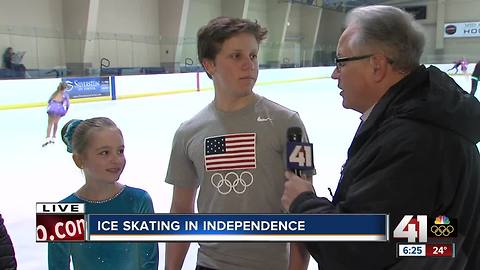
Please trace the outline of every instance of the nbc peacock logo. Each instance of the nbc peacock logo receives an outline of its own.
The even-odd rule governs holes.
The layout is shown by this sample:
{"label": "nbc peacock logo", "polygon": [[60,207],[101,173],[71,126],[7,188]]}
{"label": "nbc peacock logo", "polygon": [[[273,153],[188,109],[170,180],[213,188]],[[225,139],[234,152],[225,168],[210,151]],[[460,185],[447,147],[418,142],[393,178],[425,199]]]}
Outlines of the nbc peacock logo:
{"label": "nbc peacock logo", "polygon": [[439,238],[452,237],[456,237],[458,233],[457,232],[458,227],[457,226],[457,220],[444,215],[440,215],[435,218],[429,218],[428,225],[428,237]]}

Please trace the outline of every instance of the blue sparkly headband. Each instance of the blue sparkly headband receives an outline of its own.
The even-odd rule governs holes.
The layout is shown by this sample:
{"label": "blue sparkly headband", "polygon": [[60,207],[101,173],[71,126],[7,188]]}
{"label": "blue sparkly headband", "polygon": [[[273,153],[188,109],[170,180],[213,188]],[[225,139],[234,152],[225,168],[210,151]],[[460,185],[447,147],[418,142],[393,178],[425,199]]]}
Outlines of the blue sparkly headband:
{"label": "blue sparkly headband", "polygon": [[63,136],[62,139],[67,146],[67,152],[72,153],[73,149],[72,148],[72,138],[75,130],[82,121],[83,120],[76,119],[72,119],[74,120],[71,120],[67,127],[66,131]]}

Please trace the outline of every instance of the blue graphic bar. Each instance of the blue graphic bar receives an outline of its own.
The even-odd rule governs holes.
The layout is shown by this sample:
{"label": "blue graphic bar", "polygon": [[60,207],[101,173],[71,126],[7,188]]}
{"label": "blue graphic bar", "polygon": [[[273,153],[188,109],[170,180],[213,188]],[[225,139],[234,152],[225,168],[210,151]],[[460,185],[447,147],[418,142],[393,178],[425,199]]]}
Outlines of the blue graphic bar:
{"label": "blue graphic bar", "polygon": [[389,232],[388,223],[388,215],[382,214],[331,214],[327,215],[311,214],[300,215],[288,214],[154,214],[104,215],[92,214],[87,216],[87,240],[92,241],[222,241],[388,241]]}

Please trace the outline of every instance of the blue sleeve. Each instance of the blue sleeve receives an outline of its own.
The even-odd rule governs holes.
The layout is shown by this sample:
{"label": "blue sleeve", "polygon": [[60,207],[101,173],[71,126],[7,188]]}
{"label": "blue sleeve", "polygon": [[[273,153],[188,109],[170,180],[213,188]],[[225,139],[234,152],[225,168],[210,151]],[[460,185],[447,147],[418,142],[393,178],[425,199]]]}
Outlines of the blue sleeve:
{"label": "blue sleeve", "polygon": [[136,213],[147,214],[152,214],[154,213],[154,209],[152,200],[148,192],[144,191],[143,192],[143,193],[139,203],[139,208]]}
{"label": "blue sleeve", "polygon": [[145,242],[139,244],[139,252],[141,252],[141,254],[139,254],[141,264],[140,269],[158,269],[159,262],[159,258],[158,243],[156,242]]}
{"label": "blue sleeve", "polygon": [[[141,269],[158,269],[159,259],[158,242],[140,242],[139,245],[139,255],[141,266],[140,264]],[[140,205],[139,213],[152,214],[154,213],[154,209],[152,200],[149,194],[146,191]]]}
{"label": "blue sleeve", "polygon": [[70,269],[70,244],[68,243],[48,243],[48,266],[49,270],[59,270]]}

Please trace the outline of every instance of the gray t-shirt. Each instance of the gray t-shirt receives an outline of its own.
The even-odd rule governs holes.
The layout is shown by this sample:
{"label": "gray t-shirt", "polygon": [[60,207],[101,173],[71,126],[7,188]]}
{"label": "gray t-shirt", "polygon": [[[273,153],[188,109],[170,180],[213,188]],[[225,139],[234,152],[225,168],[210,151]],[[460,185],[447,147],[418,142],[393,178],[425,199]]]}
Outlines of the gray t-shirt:
{"label": "gray t-shirt", "polygon": [[[199,213],[282,213],[280,200],[283,192],[285,178],[286,160],[287,128],[296,126],[303,129],[304,141],[308,141],[304,126],[297,112],[288,109],[256,94],[256,101],[241,110],[233,112],[217,111],[213,102],[191,119],[181,124],[175,135],[166,178],[166,182],[181,187],[199,187],[197,205]],[[288,269],[288,243],[258,243],[242,242],[238,243],[222,242],[200,243],[197,261],[199,265],[216,269]]]}

